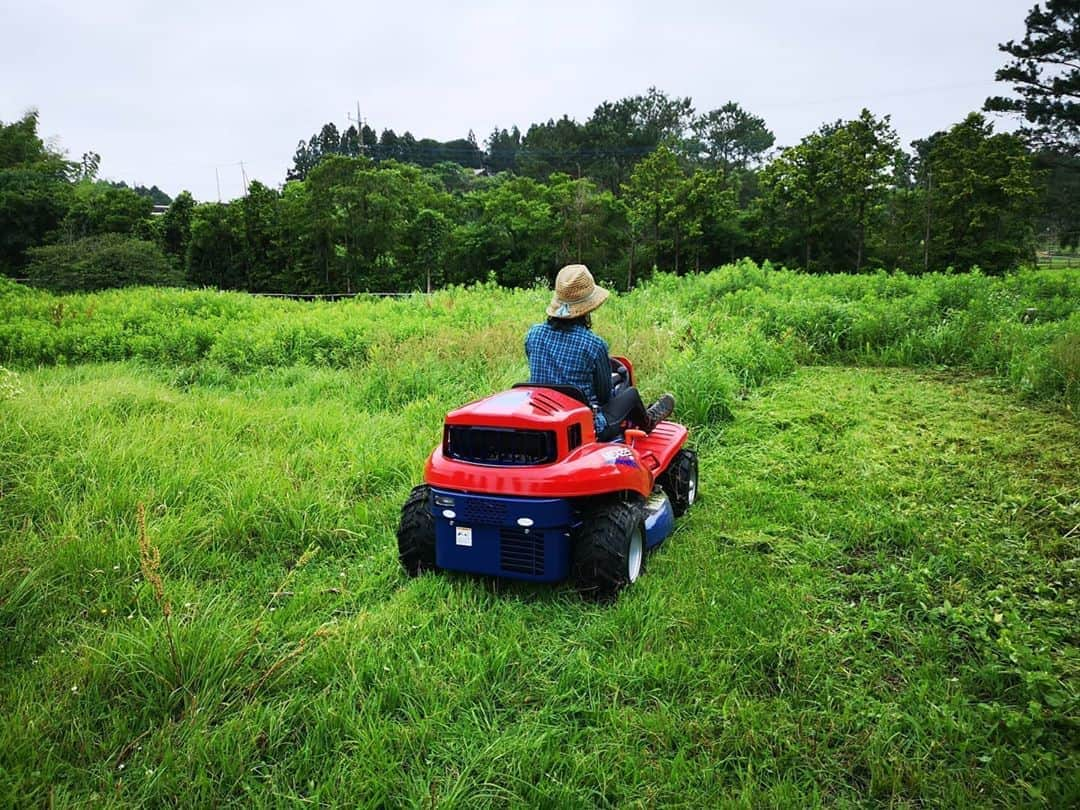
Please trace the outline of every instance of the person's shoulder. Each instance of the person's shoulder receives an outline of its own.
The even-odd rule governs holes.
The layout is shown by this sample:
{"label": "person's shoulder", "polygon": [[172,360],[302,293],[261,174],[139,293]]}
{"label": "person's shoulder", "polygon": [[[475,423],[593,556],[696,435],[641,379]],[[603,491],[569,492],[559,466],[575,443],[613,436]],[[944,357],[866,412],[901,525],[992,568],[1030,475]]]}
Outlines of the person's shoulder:
{"label": "person's shoulder", "polygon": [[606,353],[608,352],[608,344],[602,337],[591,330],[583,328],[586,342],[596,351]]}
{"label": "person's shoulder", "polygon": [[525,339],[526,345],[527,345],[536,341],[546,339],[549,327],[544,323],[538,323],[532,325],[528,330]]}

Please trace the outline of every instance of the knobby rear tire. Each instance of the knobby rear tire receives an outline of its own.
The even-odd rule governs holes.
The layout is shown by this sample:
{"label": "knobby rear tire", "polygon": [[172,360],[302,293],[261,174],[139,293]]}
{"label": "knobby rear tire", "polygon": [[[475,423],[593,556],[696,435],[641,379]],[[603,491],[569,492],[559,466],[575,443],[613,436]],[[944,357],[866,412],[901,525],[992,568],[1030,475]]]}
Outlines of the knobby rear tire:
{"label": "knobby rear tire", "polygon": [[[639,499],[627,501],[608,501],[589,508],[585,511],[581,525],[574,531],[572,568],[575,585],[582,595],[600,601],[613,601],[619,592],[639,576],[643,565],[645,540],[643,505]],[[638,554],[631,553],[637,535]],[[636,571],[630,570],[636,562]]]}
{"label": "knobby rear tire", "polygon": [[435,556],[435,521],[429,510],[430,496],[430,488],[426,485],[419,485],[412,490],[402,509],[397,535],[400,562],[409,576],[415,577],[424,572],[436,569]]}

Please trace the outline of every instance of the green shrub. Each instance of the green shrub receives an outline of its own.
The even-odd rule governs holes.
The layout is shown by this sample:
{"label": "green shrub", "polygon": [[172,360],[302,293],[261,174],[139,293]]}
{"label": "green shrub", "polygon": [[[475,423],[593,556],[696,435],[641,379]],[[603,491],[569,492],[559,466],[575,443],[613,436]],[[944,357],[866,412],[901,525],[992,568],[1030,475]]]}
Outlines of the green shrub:
{"label": "green shrub", "polygon": [[158,246],[151,242],[114,234],[82,238],[72,243],[52,245],[30,249],[27,275],[32,285],[60,292],[91,291],[136,285],[174,285],[179,283],[179,279]]}

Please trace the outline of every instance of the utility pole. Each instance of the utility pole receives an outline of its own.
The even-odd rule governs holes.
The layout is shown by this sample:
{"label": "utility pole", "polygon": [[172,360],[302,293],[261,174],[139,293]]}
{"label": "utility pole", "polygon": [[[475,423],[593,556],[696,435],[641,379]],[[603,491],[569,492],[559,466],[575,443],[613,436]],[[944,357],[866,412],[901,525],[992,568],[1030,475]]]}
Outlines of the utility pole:
{"label": "utility pole", "polygon": [[241,169],[244,191],[245,197],[248,193],[248,182],[244,165],[243,161],[239,161],[239,165]]}
{"label": "utility pole", "polygon": [[345,114],[348,121],[355,123],[357,130],[359,155],[364,155],[366,152],[366,145],[363,140],[363,132],[364,122],[361,117],[359,100],[356,103],[356,115],[355,120],[349,113]]}
{"label": "utility pole", "polygon": [[215,165],[215,174],[217,189],[217,194],[218,204],[222,203],[221,202],[220,179],[219,170]]}

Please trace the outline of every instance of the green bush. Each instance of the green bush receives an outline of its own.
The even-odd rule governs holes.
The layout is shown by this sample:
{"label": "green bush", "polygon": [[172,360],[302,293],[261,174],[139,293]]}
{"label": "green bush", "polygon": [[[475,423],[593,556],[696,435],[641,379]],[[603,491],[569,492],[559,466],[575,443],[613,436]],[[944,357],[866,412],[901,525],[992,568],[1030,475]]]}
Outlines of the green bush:
{"label": "green bush", "polygon": [[82,238],[71,243],[33,248],[27,251],[30,258],[27,274],[31,284],[58,292],[91,291],[136,285],[177,285],[180,280],[157,245],[144,240],[112,234]]}

